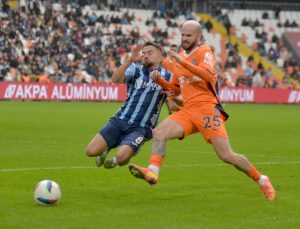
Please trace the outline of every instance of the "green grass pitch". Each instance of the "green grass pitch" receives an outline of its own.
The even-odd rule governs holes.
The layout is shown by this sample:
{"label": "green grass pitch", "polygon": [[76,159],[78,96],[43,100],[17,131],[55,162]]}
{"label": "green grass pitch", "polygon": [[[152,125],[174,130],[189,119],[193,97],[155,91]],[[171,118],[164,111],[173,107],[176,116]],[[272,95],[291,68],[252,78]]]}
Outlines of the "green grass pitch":
{"label": "green grass pitch", "polygon": [[[267,202],[257,185],[241,172],[219,160],[214,153],[211,146],[205,143],[201,135],[195,134],[182,141],[174,140],[169,142],[167,148],[167,157],[161,171],[159,184],[151,186],[144,181],[133,177],[129,172],[127,166],[109,170],[95,167],[94,159],[85,156],[85,146],[102,126],[120,107],[122,103],[44,102],[9,102],[5,101],[0,103],[0,227],[5,229],[14,228],[79,228],[111,228],[168,229],[172,228],[185,229],[207,229],[276,228],[292,229],[300,228],[300,110],[298,105],[260,105],[226,104],[225,108],[231,116],[226,125],[233,149],[247,156],[262,173],[269,175],[278,192],[278,200],[274,202]],[[33,188],[42,179],[52,179],[59,183],[62,190],[62,201],[56,206],[38,206],[33,199]],[[147,164],[151,146],[149,141],[131,162],[143,165]],[[168,115],[164,107],[160,119]],[[114,149],[109,156],[115,154]]]}

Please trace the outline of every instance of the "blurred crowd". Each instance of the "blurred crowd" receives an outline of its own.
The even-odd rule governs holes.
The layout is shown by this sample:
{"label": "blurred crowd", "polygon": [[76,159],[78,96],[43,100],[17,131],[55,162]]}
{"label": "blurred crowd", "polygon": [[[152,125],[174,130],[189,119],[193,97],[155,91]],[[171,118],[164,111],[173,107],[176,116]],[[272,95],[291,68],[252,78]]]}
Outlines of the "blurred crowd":
{"label": "blurred crowd", "polygon": [[[18,10],[9,7],[6,0],[2,0],[2,9],[0,13],[0,81],[48,82],[69,82],[78,83],[109,82],[110,78],[115,70],[121,63],[121,59],[125,59],[131,49],[132,45],[141,42],[141,35],[138,27],[132,27],[131,31],[125,33],[121,30],[122,25],[126,25],[130,24],[136,19],[134,13],[124,12],[122,16],[114,16],[114,14],[97,16],[95,13],[88,13],[84,14],[82,10],[87,1],[78,1],[76,3],[61,5],[62,9],[58,11],[53,9],[53,5],[48,2],[40,1],[36,0],[32,1],[22,1]],[[191,18],[188,11],[183,11],[173,3],[168,9],[162,3],[157,11],[153,14],[153,18],[165,18],[167,23],[174,23],[171,19],[173,19],[181,14],[187,14],[187,18]],[[91,8],[110,11],[118,11],[121,6],[125,4],[124,2],[111,0],[106,6],[102,3],[91,5]],[[167,39],[168,35],[167,31],[161,31],[156,24],[151,34],[155,40],[163,45],[168,45]],[[147,7],[148,1],[142,0],[139,7]],[[115,25],[113,31],[108,29],[111,24]],[[150,18],[145,24],[155,23]]]}
{"label": "blurred crowd", "polygon": [[54,11],[51,4],[46,4],[44,12],[41,12],[41,1],[30,1],[28,5],[22,6],[20,10],[10,9],[3,6],[0,19],[1,28],[0,31],[0,64],[1,76],[0,80],[11,81],[17,81],[46,82],[50,81],[59,82],[85,82],[89,83],[109,80],[113,72],[120,63],[121,56],[130,51],[130,47],[138,41],[139,37],[139,32],[133,29],[129,34],[123,34],[118,26],[111,34],[106,31],[107,26],[111,23],[122,24],[129,24],[136,17],[125,12],[122,18],[111,16],[84,15],[80,7],[76,5],[70,8],[66,8],[61,11]]}
{"label": "blurred crowd", "polygon": [[[272,87],[291,88],[295,87],[295,82],[300,83],[300,65],[295,58],[288,50],[283,41],[282,37],[278,37],[275,33],[269,38],[263,23],[257,18],[249,18],[245,17],[242,21],[240,26],[248,27],[252,28],[255,33],[256,42],[252,46],[251,48],[259,53],[262,57],[266,57],[276,65],[282,68],[286,76],[280,81],[277,79],[272,77],[273,74],[270,69],[265,69],[261,63],[257,65],[253,62],[253,57],[249,56],[246,62],[246,67],[241,75],[240,73],[236,82],[236,86],[246,85],[244,86],[267,87]],[[243,9],[243,6],[234,6],[233,3],[229,9],[223,10],[221,8],[216,2],[211,2],[210,9],[212,15],[223,24],[227,31],[227,35],[230,37],[233,26],[227,13],[234,11],[236,7]],[[230,66],[236,68],[241,62],[241,58],[239,55],[237,45],[230,44],[226,46],[228,57],[223,67],[223,71],[227,69]],[[295,20],[290,21],[287,19],[284,23],[280,23],[279,19],[281,10],[279,5],[274,5],[273,15],[269,15],[267,11],[263,12],[261,16],[262,19],[268,19],[272,17],[278,21],[277,27],[285,27],[294,28],[299,26]],[[224,81],[227,81],[226,76]],[[292,83],[291,79],[295,80]]]}
{"label": "blurred crowd", "polygon": [[[279,79],[280,78],[275,77],[271,69],[265,69],[261,62],[256,64],[252,55],[251,55],[246,59],[245,68],[242,68],[242,58],[238,50],[238,46],[227,42],[226,46],[227,58],[225,64],[218,63],[217,69],[218,77],[218,81],[221,86],[234,87],[244,87],[267,88],[294,88],[294,85],[288,81]],[[235,78],[233,77],[235,74]]]}
{"label": "blurred crowd", "polygon": [[[300,82],[300,64],[298,64],[296,58],[289,53],[287,48],[284,43],[282,38],[277,36],[274,32],[271,38],[268,38],[267,33],[265,30],[263,23],[261,23],[257,17],[254,22],[250,19],[244,18],[241,26],[248,26],[252,28],[255,32],[255,37],[257,40],[257,42],[251,46],[254,50],[258,51],[260,55],[267,58],[271,61],[277,64],[284,69],[286,76],[284,80],[288,80],[290,78]],[[284,22],[284,27],[288,27],[293,28],[298,27],[298,25],[294,19],[291,24],[288,19]],[[262,15],[262,19],[267,19],[271,16],[265,11]],[[279,21],[277,27],[283,27]],[[279,62],[283,60],[283,63]],[[276,11],[275,16],[276,18]]]}
{"label": "blurred crowd", "polygon": [[[2,9],[0,13],[0,81],[49,82],[95,83],[100,82],[110,82],[110,78],[115,70],[127,57],[130,52],[132,45],[140,43],[143,37],[139,27],[132,26],[129,32],[122,30],[122,25],[131,25],[136,18],[135,14],[124,10],[121,16],[115,16],[111,14],[98,16],[94,13],[83,13],[81,5],[88,1],[79,1],[75,4],[61,5],[62,10],[55,10],[52,3],[37,0],[29,1],[22,1],[18,10],[9,7],[6,1],[2,0]],[[227,70],[237,68],[241,65],[241,58],[238,51],[238,47],[229,43],[225,46],[228,54],[224,63],[218,63],[219,82],[224,86],[271,87],[278,87],[277,81],[271,80],[272,72],[261,65],[256,66],[251,55],[247,61],[247,69],[236,79],[231,79]],[[145,26],[151,26],[151,37],[163,46],[170,46],[168,39],[169,35],[167,29],[162,31],[156,21],[157,18],[164,19],[168,27],[178,28],[179,26],[176,21],[177,15],[184,15],[186,19],[194,19],[191,9],[182,9],[178,5],[176,0],[170,5],[160,4],[157,10],[145,22]],[[125,1],[118,1],[110,0],[107,5],[100,2],[97,6],[92,4],[91,8],[104,10],[117,11],[125,5]],[[149,1],[142,0],[138,7],[147,8]],[[221,19],[230,27],[230,20],[226,16]],[[204,25],[209,32],[213,25],[208,22]],[[285,64],[288,70],[290,65],[298,65],[291,61]],[[299,76],[299,67],[295,79]],[[108,29],[113,24],[113,30]]]}

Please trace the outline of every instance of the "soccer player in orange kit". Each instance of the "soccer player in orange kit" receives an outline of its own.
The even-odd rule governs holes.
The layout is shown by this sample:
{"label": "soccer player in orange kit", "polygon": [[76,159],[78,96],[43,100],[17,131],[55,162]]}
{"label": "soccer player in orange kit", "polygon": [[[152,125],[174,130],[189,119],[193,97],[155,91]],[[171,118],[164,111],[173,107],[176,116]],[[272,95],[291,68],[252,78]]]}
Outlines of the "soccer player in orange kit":
{"label": "soccer player in orange kit", "polygon": [[152,185],[157,183],[159,171],[165,157],[166,145],[166,141],[172,139],[182,139],[194,133],[200,132],[208,143],[212,145],[218,157],[225,162],[234,166],[239,170],[245,173],[257,183],[263,192],[267,200],[276,200],[276,192],[271,183],[269,178],[265,175],[261,175],[245,156],[235,153],[232,149],[230,145],[224,123],[228,117],[221,104],[218,96],[219,92],[217,81],[217,76],[214,69],[215,61],[214,56],[210,47],[201,41],[202,34],[200,25],[197,21],[191,20],[184,23],[181,28],[181,44],[183,49],[179,54],[170,51],[169,54],[175,58],[177,63],[173,72],[174,75],[171,83],[163,80],[158,72],[152,73],[152,79],[162,86],[164,90],[172,90],[176,94],[182,93],[183,99],[183,107],[177,112],[169,116],[153,130],[153,134],[152,153],[150,159],[149,166],[145,168],[132,164],[129,165],[129,170],[135,177],[143,179]]}

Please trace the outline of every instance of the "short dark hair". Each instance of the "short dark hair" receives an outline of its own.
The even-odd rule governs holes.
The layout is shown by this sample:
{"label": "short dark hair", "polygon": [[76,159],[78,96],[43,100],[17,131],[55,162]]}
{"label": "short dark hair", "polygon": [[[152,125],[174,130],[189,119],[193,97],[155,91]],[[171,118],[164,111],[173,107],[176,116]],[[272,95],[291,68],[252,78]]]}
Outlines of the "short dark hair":
{"label": "short dark hair", "polygon": [[158,44],[150,41],[147,41],[143,46],[143,48],[147,46],[152,46],[156,48],[164,57],[165,55],[164,49]]}

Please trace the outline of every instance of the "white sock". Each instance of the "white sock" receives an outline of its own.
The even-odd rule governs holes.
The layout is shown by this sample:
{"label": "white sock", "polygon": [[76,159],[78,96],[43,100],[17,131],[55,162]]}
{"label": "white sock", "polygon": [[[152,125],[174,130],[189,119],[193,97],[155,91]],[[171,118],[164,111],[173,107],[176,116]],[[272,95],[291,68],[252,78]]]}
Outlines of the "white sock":
{"label": "white sock", "polygon": [[160,170],[160,167],[159,167],[155,165],[151,164],[147,167],[150,169],[156,174],[158,175]]}
{"label": "white sock", "polygon": [[261,175],[259,180],[256,182],[260,185],[263,185],[267,177],[265,175]]}

